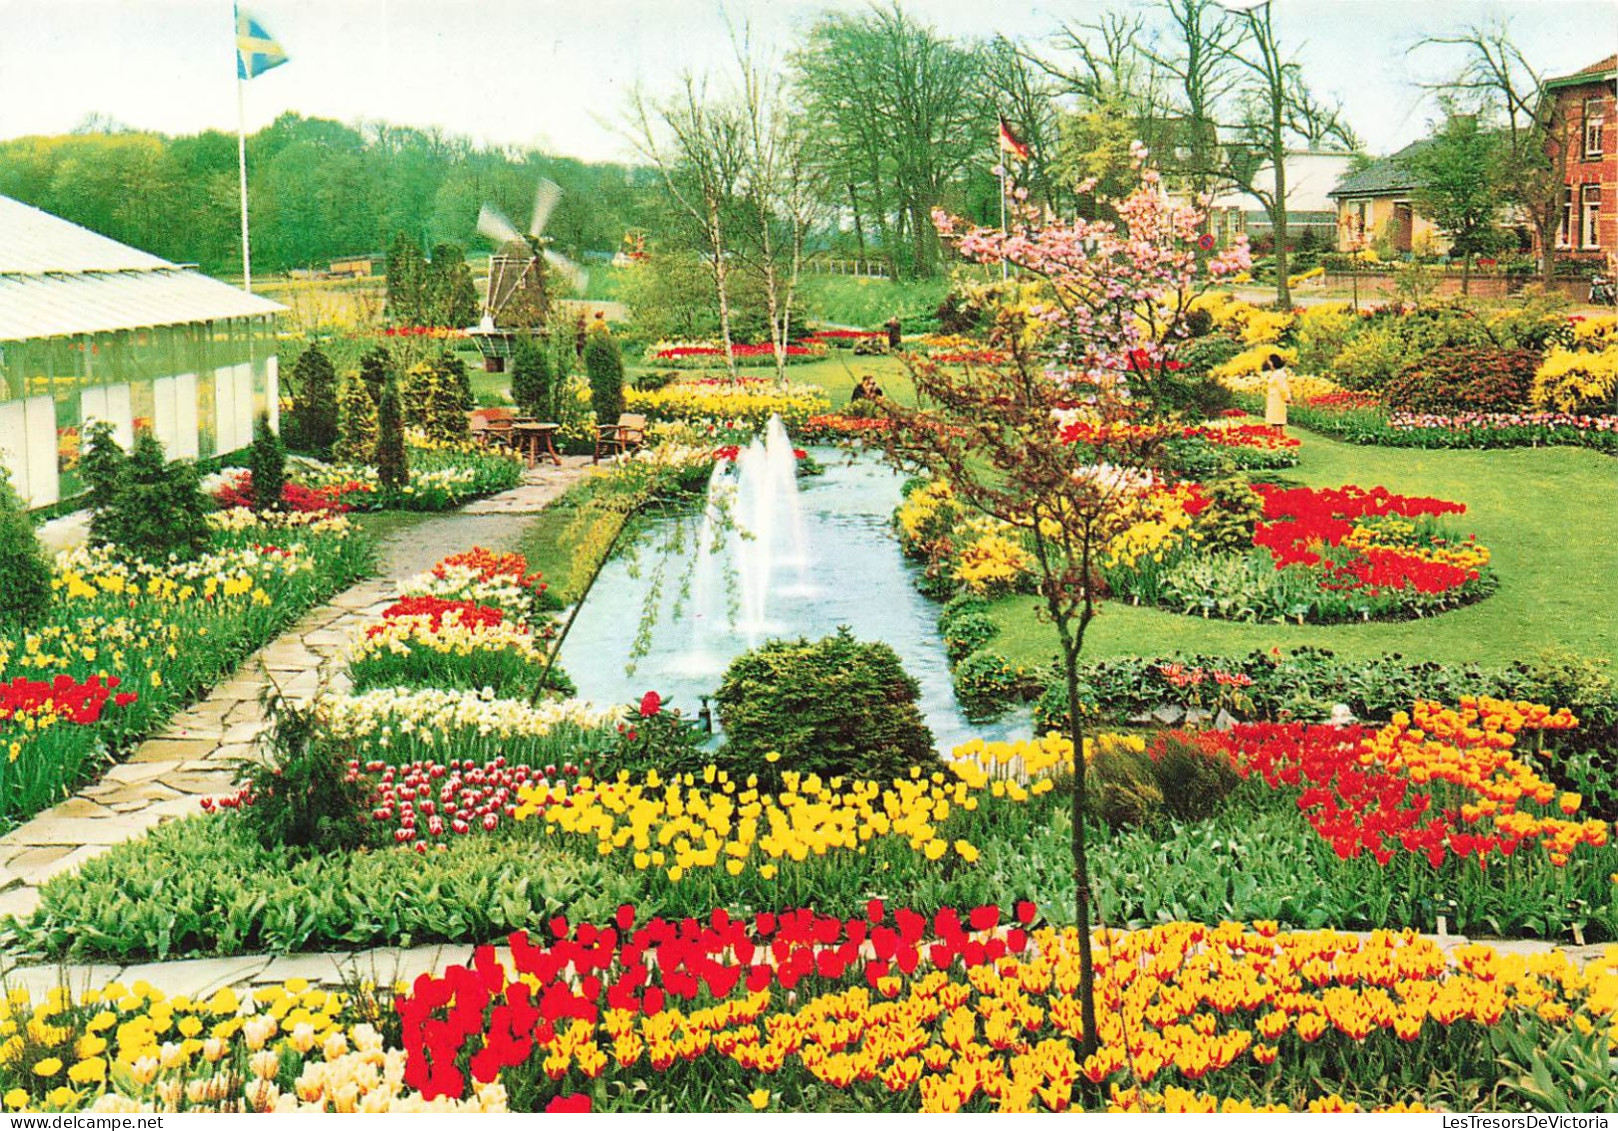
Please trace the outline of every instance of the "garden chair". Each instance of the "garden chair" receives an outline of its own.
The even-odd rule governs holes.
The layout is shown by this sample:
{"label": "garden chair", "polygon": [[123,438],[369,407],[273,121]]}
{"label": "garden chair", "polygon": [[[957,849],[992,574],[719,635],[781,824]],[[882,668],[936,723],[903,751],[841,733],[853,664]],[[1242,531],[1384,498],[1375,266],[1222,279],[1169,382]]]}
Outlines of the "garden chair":
{"label": "garden chair", "polygon": [[630,453],[638,450],[645,444],[646,418],[643,414],[622,413],[616,424],[606,425],[597,424],[595,445],[592,462],[598,462],[604,453],[609,456]]}

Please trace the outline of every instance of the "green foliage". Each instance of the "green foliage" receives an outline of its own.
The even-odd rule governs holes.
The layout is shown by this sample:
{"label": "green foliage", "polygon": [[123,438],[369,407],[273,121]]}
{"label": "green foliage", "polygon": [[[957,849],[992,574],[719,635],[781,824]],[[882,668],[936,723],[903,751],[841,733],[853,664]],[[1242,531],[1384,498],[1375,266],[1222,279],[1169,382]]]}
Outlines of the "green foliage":
{"label": "green foliage", "polygon": [[618,905],[634,899],[635,881],[601,860],[584,860],[528,838],[457,837],[445,851],[419,855],[392,848],[371,852],[320,854],[260,843],[235,815],[178,820],[111,849],[79,873],[43,892],[44,908],[21,931],[29,946],[44,953],[158,958],[329,949],[493,939],[564,913],[573,921],[607,921]]}
{"label": "green foliage", "polygon": [[597,422],[603,424],[615,424],[624,410],[623,376],[624,368],[621,352],[610,332],[602,325],[589,332],[583,358],[586,372],[589,378],[592,408]]}
{"label": "green foliage", "polygon": [[113,546],[134,557],[157,561],[171,556],[188,560],[200,554],[211,538],[206,517],[214,505],[201,490],[197,469],[187,461],[167,461],[161,444],[150,432],[138,435],[133,453],[125,458],[109,431],[97,430],[92,442],[95,450],[108,449],[97,459],[91,487],[92,504],[98,506],[91,518],[90,537],[93,544]]}
{"label": "green foliage", "polygon": [[1527,407],[1540,356],[1524,349],[1503,350],[1489,346],[1461,346],[1433,350],[1389,381],[1383,393],[1389,408],[1418,412],[1445,413],[1460,411],[1506,412]]}
{"label": "green foliage", "polygon": [[519,335],[513,350],[511,365],[511,396],[521,414],[549,420],[549,411],[553,398],[553,377],[550,351],[528,335]]}
{"label": "green foliage", "polygon": [[86,487],[86,501],[91,513],[88,536],[93,544],[104,544],[113,541],[114,506],[124,474],[127,455],[115,439],[111,422],[97,420],[84,429],[83,451],[78,468],[80,477]]}
{"label": "green foliage", "polygon": [[475,283],[461,246],[451,243],[441,243],[434,246],[430,263],[426,267],[423,308],[424,324],[441,327],[462,328],[470,326],[478,320],[480,307]]}
{"label": "green foliage", "polygon": [[1192,530],[1199,536],[1202,549],[1207,552],[1245,552],[1252,548],[1255,525],[1264,518],[1264,503],[1245,476],[1226,475],[1204,484],[1204,492],[1209,504],[1192,519]]}
{"label": "green foliage", "polygon": [[470,391],[464,363],[446,350],[435,358],[417,363],[406,373],[403,399],[404,424],[422,432],[430,442],[449,444],[466,441],[469,436]]}
{"label": "green foliage", "polygon": [[949,659],[952,664],[958,663],[992,639],[998,632],[998,626],[985,612],[961,613],[948,619],[947,624],[943,627],[944,641]]}
{"label": "green foliage", "polygon": [[1300,373],[1316,375],[1332,375],[1338,358],[1358,328],[1359,317],[1349,309],[1336,306],[1309,308],[1299,318],[1294,332],[1293,343],[1297,351],[1297,368]]}
{"label": "green foliage", "polygon": [[1452,254],[1467,257],[1499,251],[1514,239],[1499,223],[1507,204],[1509,189],[1504,179],[1504,139],[1498,132],[1482,128],[1477,114],[1458,113],[1451,106],[1443,126],[1427,144],[1411,153],[1408,164],[1416,187],[1411,197],[1415,208],[1451,240]]}
{"label": "green foliage", "polygon": [[[779,773],[791,770],[831,777],[840,775],[882,780],[904,775],[913,766],[932,767],[937,763],[932,737],[918,710],[919,684],[903,670],[897,655],[888,644],[860,642],[844,627],[822,640],[773,640],[735,659],[727,670],[714,697],[726,739],[714,762],[735,775],[758,774],[761,780],[779,780]],[[767,761],[770,753],[779,754],[779,762]]]}
{"label": "green foliage", "polygon": [[1087,769],[1087,805],[1090,816],[1114,830],[1143,827],[1158,823],[1163,813],[1164,798],[1149,758],[1126,751],[1098,754]]}
{"label": "green foliage", "polygon": [[953,670],[953,688],[964,715],[970,722],[987,722],[998,718],[1013,706],[1038,694],[1042,688],[1043,676],[1037,670],[1010,660],[1002,654],[987,648],[980,648],[960,661]]}
{"label": "green foliage", "polygon": [[1605,1113],[1618,1109],[1618,1078],[1614,1074],[1608,1036],[1596,1025],[1588,1033],[1559,1024],[1549,1024],[1535,1012],[1523,1011],[1511,1024],[1490,1026],[1487,1037],[1501,1072],[1490,1106],[1514,1112]]}
{"label": "green foliage", "polygon": [[1177,732],[1165,732],[1158,737],[1147,756],[1153,779],[1161,796],[1162,809],[1171,819],[1185,823],[1195,823],[1211,818],[1243,780],[1228,759],[1218,754],[1210,754],[1193,736]]}
{"label": "green foliage", "polygon": [[369,463],[375,453],[378,431],[377,404],[358,372],[350,372],[343,377],[339,393],[339,438],[333,449],[333,456],[340,461],[351,463]]}
{"label": "green foliage", "polygon": [[419,243],[406,232],[400,231],[395,235],[388,254],[386,281],[387,291],[385,313],[397,325],[414,326],[423,324],[427,279],[427,268]]}
{"label": "green foliage", "polygon": [[241,807],[239,818],[262,847],[273,850],[281,846],[303,849],[315,855],[352,850],[377,841],[378,829],[369,825],[370,786],[349,774],[347,746],[319,737],[319,721],[314,706],[272,697],[268,702],[270,757],[245,759],[237,765],[237,780],[252,802]]}
{"label": "green foliage", "polygon": [[1180,347],[1174,356],[1183,366],[1181,373],[1187,380],[1204,377],[1214,368],[1231,360],[1242,353],[1244,348],[1241,343],[1223,334],[1212,334],[1192,341]]}
{"label": "green foliage", "polygon": [[11,485],[9,472],[0,466],[0,630],[25,629],[38,623],[50,608],[52,593],[50,565],[21,499]]}
{"label": "green foliage", "polygon": [[359,361],[359,376],[364,387],[375,401],[379,403],[384,389],[390,380],[396,379],[397,371],[394,357],[387,347],[379,344],[362,355]]}
{"label": "green foliage", "polygon": [[287,479],[287,452],[281,438],[271,427],[267,413],[260,413],[255,423],[255,436],[249,454],[254,509],[261,512],[280,508]]}
{"label": "green foliage", "polygon": [[291,370],[291,382],[294,404],[285,428],[286,438],[292,446],[321,458],[329,457],[341,434],[337,375],[331,362],[318,345],[312,343],[298,357]]}
{"label": "green foliage", "polygon": [[701,774],[712,759],[705,745],[708,734],[693,721],[685,718],[679,710],[659,707],[649,714],[637,705],[627,722],[618,726],[618,741],[606,764],[605,772],[610,773],[625,770],[638,773],[653,770],[665,775],[688,773]]}
{"label": "green foliage", "polygon": [[1324,374],[1346,389],[1374,391],[1383,388],[1407,363],[1407,346],[1392,330],[1372,326],[1361,331],[1350,340],[1332,361],[1330,370]]}
{"label": "green foliage", "polygon": [[409,481],[408,455],[405,442],[403,414],[398,383],[390,379],[384,387],[378,406],[378,434],[374,458],[379,483],[383,491],[398,494]]}

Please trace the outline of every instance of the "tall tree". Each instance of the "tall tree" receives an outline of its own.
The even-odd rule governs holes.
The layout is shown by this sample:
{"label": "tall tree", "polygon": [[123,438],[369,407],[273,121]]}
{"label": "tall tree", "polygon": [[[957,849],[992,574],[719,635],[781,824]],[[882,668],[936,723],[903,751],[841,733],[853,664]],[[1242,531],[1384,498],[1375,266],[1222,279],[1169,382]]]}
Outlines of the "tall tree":
{"label": "tall tree", "polygon": [[1468,294],[1473,257],[1499,250],[1509,240],[1499,223],[1506,204],[1507,188],[1502,175],[1502,135],[1481,128],[1476,114],[1456,113],[1452,106],[1445,121],[1430,143],[1411,156],[1409,163],[1417,185],[1412,202],[1452,243],[1452,252],[1463,258],[1462,294]]}
{"label": "tall tree", "polygon": [[1420,43],[1458,50],[1462,61],[1453,79],[1437,87],[1458,104],[1503,122],[1501,173],[1508,202],[1521,206],[1533,227],[1542,253],[1540,265],[1544,282],[1554,278],[1557,236],[1566,181],[1566,162],[1576,146],[1559,99],[1547,96],[1544,78],[1529,62],[1514,42],[1508,22],[1489,25],[1470,25],[1458,35],[1431,37]]}
{"label": "tall tree", "polygon": [[427,265],[423,258],[419,243],[408,233],[400,231],[395,236],[389,250],[386,271],[387,298],[386,313],[395,325],[414,326],[425,325],[428,317],[427,302],[429,281]]}
{"label": "tall tree", "polygon": [[944,202],[949,186],[971,160],[987,158],[994,142],[994,121],[981,100],[978,62],[971,52],[920,24],[896,4],[857,15],[830,13],[813,26],[803,48],[793,57],[795,83],[806,120],[814,124],[813,149],[828,184],[842,187],[855,214],[870,217],[883,250],[899,273],[928,277],[939,271],[941,246],[929,219],[931,209]]}
{"label": "tall tree", "polygon": [[476,322],[479,315],[479,302],[475,282],[461,246],[451,243],[440,243],[433,248],[432,259],[427,266],[423,305],[430,325],[445,327],[467,327]]}
{"label": "tall tree", "polygon": [[709,94],[707,82],[687,73],[680,96],[654,107],[638,88],[632,95],[628,135],[635,148],[658,169],[670,200],[677,206],[678,214],[690,221],[712,278],[727,369],[734,378],[736,371],[732,328],[731,287],[733,224],[746,158],[746,121],[735,105]]}
{"label": "tall tree", "polygon": [[1224,147],[1223,172],[1243,191],[1259,200],[1269,218],[1274,239],[1276,303],[1278,307],[1291,307],[1288,262],[1288,186],[1285,160],[1289,141],[1296,136],[1313,145],[1334,137],[1350,150],[1356,145],[1352,134],[1342,122],[1338,111],[1316,102],[1309,93],[1296,59],[1286,57],[1273,19],[1272,0],[1267,0],[1239,12],[1241,35],[1216,51],[1245,77],[1235,92],[1243,112],[1235,126],[1239,140]]}

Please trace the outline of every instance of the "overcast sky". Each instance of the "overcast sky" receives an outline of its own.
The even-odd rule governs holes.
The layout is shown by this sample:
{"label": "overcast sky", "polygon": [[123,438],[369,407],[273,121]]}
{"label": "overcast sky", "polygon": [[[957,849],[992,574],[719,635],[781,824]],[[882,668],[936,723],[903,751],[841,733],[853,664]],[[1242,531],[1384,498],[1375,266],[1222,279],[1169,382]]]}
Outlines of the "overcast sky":
{"label": "overcast sky", "polygon": [[[751,22],[756,43],[783,53],[826,8],[863,9],[840,0],[483,0],[259,0],[246,5],[287,49],[292,61],[246,85],[249,131],[288,110],[352,122],[367,118],[444,128],[490,142],[530,145],[588,160],[629,158],[615,130],[627,91],[638,79],[654,94],[687,68],[698,72],[727,63],[726,17]],[[236,125],[231,0],[0,0],[0,138],[67,131],[95,112],[132,126],[177,134]],[[1300,57],[1317,94],[1342,99],[1350,122],[1372,152],[1388,152],[1424,133],[1435,109],[1417,85],[1454,72],[1455,57],[1435,48],[1411,49],[1423,36],[1456,31],[1466,24],[1508,17],[1523,51],[1543,70],[1557,74],[1576,70],[1618,50],[1618,5],[1608,0],[1273,0],[1284,43]],[[1091,20],[1102,6],[1090,0],[907,0],[906,9],[949,35],[1043,39],[1062,21]]]}

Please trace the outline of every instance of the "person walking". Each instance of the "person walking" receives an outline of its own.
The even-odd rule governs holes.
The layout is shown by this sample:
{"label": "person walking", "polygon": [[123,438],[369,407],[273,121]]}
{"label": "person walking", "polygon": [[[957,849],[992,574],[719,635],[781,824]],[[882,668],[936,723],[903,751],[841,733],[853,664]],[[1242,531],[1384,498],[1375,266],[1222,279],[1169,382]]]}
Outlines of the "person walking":
{"label": "person walking", "polygon": [[1265,422],[1280,435],[1284,435],[1287,422],[1287,407],[1291,399],[1290,378],[1285,359],[1278,353],[1272,352],[1261,367],[1269,374],[1266,391]]}

